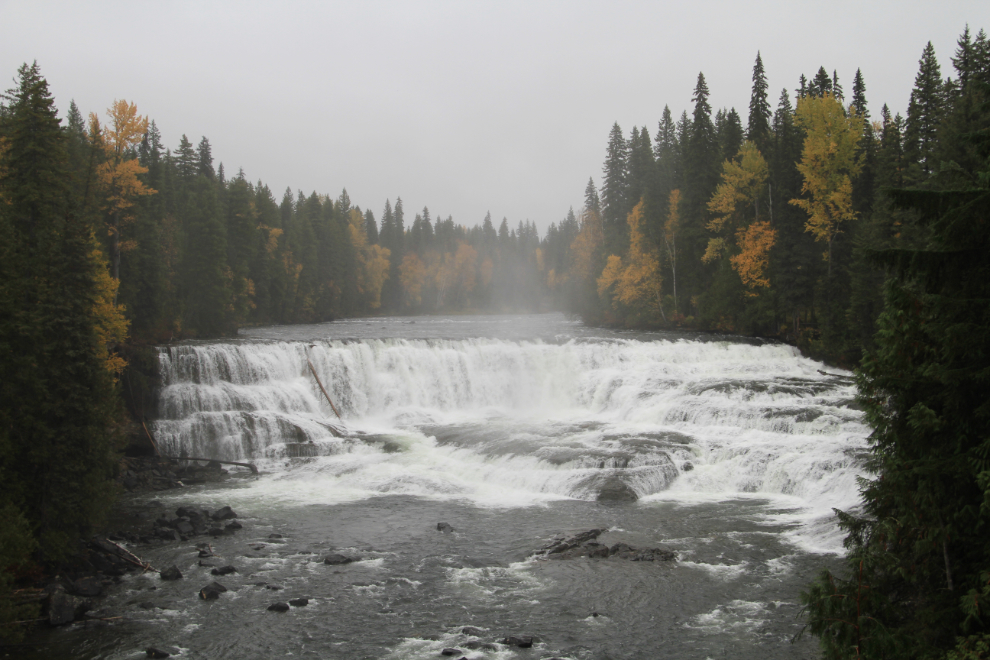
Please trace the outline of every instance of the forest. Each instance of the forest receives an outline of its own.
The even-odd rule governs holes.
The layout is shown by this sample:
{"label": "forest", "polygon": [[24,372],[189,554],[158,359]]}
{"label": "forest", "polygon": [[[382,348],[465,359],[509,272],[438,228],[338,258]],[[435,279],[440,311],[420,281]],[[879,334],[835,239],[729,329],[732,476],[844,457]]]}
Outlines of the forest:
{"label": "forest", "polygon": [[776,95],[775,108],[760,54],[756,54],[746,123],[735,108],[712,109],[704,75],[699,73],[689,111],[663,109],[654,135],[644,126],[609,131],[600,186],[588,178],[582,208],[551,224],[542,239],[534,222],[485,219],[471,226],[432,216],[428,207],[408,214],[400,196],[385,201],[379,215],[348,197],[287,189],[279,196],[241,170],[231,176],[215,158],[208,138],[164,146],[158,126],[129,100],[111,100],[106,111],[84,113],[70,102],[63,121],[39,66],[24,64],[0,107],[0,418],[0,620],[30,616],[4,593],[71,554],[74,541],[90,531],[113,502],[113,473],[135,411],[123,392],[140,347],[173,340],[230,336],[246,325],[324,322],[351,316],[476,311],[567,311],[592,324],[634,328],[687,329],[777,338],[834,364],[856,368],[865,409],[874,429],[871,471],[881,477],[864,483],[865,511],[838,514],[848,535],[850,578],[823,573],[804,595],[810,633],[820,637],[827,657],[988,657],[986,601],[990,596],[990,547],[984,527],[990,513],[990,437],[987,423],[988,333],[987,210],[990,206],[990,39],[966,27],[951,58],[953,75],[945,77],[930,43],[923,49],[905,117],[869,104],[865,74],[858,70],[848,88],[824,67]]}

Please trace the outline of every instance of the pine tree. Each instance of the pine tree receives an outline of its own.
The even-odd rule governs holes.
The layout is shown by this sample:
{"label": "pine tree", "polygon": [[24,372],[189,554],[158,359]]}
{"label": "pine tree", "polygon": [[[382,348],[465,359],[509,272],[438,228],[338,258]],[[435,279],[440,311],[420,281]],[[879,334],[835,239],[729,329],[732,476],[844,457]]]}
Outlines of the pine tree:
{"label": "pine tree", "polygon": [[186,303],[183,326],[189,331],[200,337],[215,337],[230,333],[233,328],[232,308],[233,294],[230,285],[230,271],[227,261],[227,239],[224,223],[215,188],[205,176],[199,176],[193,181],[189,215],[186,220],[188,239],[188,245],[186,250],[184,287]]}
{"label": "pine tree", "polygon": [[0,154],[0,244],[0,444],[0,478],[3,482],[0,505],[6,514],[0,524],[5,543],[14,536],[28,547],[33,544],[23,537],[28,526],[44,559],[59,559],[69,554],[77,537],[88,532],[109,504],[115,444],[109,430],[117,402],[106,347],[100,340],[97,304],[101,297],[100,282],[108,279],[90,227],[80,218],[70,185],[66,141],[47,84],[36,64],[19,68],[17,86],[3,95],[9,106],[0,118],[0,131],[5,147]]}
{"label": "pine tree", "polygon": [[749,116],[747,132],[747,138],[756,144],[761,153],[766,153],[770,136],[770,124],[772,113],[768,101],[768,85],[761,56],[758,50],[756,61],[754,65],[752,78],[753,84],[749,109]]}
{"label": "pine tree", "polygon": [[957,73],[960,90],[965,90],[968,86],[973,76],[976,63],[976,55],[971,38],[968,24],[966,24],[964,31],[957,41],[957,49],[955,54],[952,58],[952,62]]}
{"label": "pine tree", "polygon": [[216,173],[213,168],[213,162],[212,149],[209,141],[204,135],[199,143],[196,151],[197,169],[197,173],[204,176],[210,180],[216,179]]}
{"label": "pine tree", "polygon": [[174,155],[177,171],[181,180],[186,183],[190,183],[199,172],[200,164],[199,157],[185,134],[183,134],[180,140],[180,144]]}
{"label": "pine tree", "polygon": [[919,62],[919,71],[915,79],[915,86],[911,93],[905,130],[905,157],[912,166],[918,166],[923,179],[936,168],[933,156],[936,146],[937,130],[943,116],[943,82],[933,46],[929,41]]}
{"label": "pine tree", "polygon": [[610,131],[604,166],[601,193],[602,215],[607,251],[617,255],[622,249],[623,227],[625,220],[625,212],[628,196],[628,147],[619,125],[616,121]]}
{"label": "pine tree", "polygon": [[601,213],[601,205],[598,193],[592,177],[589,177],[588,183],[585,190],[584,207],[585,211],[591,211],[600,217]]}

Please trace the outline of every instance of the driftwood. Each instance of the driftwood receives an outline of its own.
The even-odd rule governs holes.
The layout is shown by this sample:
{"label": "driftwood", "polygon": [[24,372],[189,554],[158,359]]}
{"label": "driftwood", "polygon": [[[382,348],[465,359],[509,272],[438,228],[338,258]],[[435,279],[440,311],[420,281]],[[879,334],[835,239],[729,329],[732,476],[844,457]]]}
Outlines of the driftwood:
{"label": "driftwood", "polygon": [[107,539],[100,539],[104,542],[114,546],[119,552],[117,553],[119,557],[125,561],[143,569],[145,572],[156,570],[149,563],[145,562],[135,555],[116,543]]}
{"label": "driftwood", "polygon": [[143,418],[142,419],[142,425],[153,448],[158,456],[161,457],[161,453],[157,445],[149,431],[147,427]]}
{"label": "driftwood", "polygon": [[200,461],[213,462],[226,465],[232,465],[247,468],[255,475],[259,474],[258,468],[253,463],[230,461],[196,457],[174,457],[162,456],[162,458],[166,458],[171,460]]}
{"label": "driftwood", "polygon": [[307,363],[312,374],[316,380],[319,387],[331,408],[338,418],[342,420],[342,417],[334,404],[330,398],[319,377],[307,355]]}

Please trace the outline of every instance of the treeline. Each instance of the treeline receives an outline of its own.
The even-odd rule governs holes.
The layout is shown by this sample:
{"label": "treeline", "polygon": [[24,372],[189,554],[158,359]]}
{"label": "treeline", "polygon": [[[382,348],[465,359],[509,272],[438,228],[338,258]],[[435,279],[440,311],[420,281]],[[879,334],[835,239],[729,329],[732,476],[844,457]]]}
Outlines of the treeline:
{"label": "treeline", "polygon": [[635,126],[627,137],[616,123],[609,136],[600,192],[589,180],[577,238],[566,272],[554,272],[554,282],[565,281],[566,299],[591,321],[630,326],[686,327],[782,337],[815,353],[850,365],[857,363],[862,350],[873,346],[885,272],[866,257],[870,250],[923,245],[927,230],[910,222],[912,212],[894,207],[886,189],[930,186],[935,179],[966,179],[979,160],[964,136],[989,121],[979,86],[990,78],[990,42],[982,29],[974,38],[967,27],[951,60],[957,77],[944,78],[930,42],[923,50],[906,117],[891,114],[886,105],[873,117],[863,74],[858,69],[847,93],[836,74],[822,67],[810,80],[802,75],[793,94],[785,88],[771,109],[768,79],[759,53],[755,61],[746,125],[735,108],[712,111],[704,74],[698,76],[691,113],[683,112],[677,120],[665,107],[655,135]]}

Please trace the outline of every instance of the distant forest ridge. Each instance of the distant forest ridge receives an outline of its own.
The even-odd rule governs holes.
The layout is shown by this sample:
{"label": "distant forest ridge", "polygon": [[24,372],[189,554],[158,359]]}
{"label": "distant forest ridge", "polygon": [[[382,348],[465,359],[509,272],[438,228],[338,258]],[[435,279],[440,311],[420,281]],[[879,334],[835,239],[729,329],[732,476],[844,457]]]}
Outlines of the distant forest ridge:
{"label": "distant forest ridge", "polygon": [[906,117],[892,116],[885,105],[873,116],[863,73],[858,69],[848,91],[825,67],[780,92],[774,109],[761,57],[756,54],[746,126],[735,108],[712,110],[704,74],[699,74],[690,110],[676,118],[665,106],[653,137],[645,126],[626,135],[617,123],[609,133],[600,188],[588,180],[583,209],[570,211],[541,238],[532,222],[494,222],[489,214],[479,226],[467,227],[420,209],[409,223],[401,198],[386,202],[380,216],[353,204],[345,190],[337,197],[286,189],[279,200],[263,182],[250,183],[242,170],[229,179],[204,136],[195,147],[184,134],[175,150],[163,146],[159,130],[130,103],[115,101],[104,118],[70,107],[65,128],[75,184],[93,198],[94,223],[133,338],[142,342],[231,334],[243,324],[316,322],[363,314],[557,309],[581,314],[588,322],[631,327],[680,327],[778,337],[849,365],[872,343],[885,273],[868,259],[871,250],[922,245],[927,237],[906,212],[892,209],[885,188],[946,186],[973,170],[974,155],[959,137],[988,121],[980,106],[980,84],[990,78],[990,44],[983,29],[973,37],[967,26],[951,59],[955,77],[944,77],[930,42],[923,49]]}

